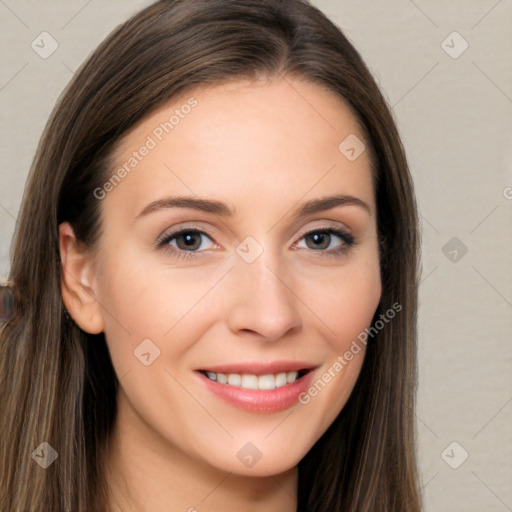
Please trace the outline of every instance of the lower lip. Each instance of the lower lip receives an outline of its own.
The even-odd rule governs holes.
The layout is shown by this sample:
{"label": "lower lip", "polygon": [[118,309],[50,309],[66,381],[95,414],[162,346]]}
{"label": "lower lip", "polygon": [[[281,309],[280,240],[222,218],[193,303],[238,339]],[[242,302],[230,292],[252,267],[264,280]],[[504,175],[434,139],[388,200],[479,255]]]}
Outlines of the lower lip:
{"label": "lower lip", "polygon": [[312,379],[313,371],[309,372],[293,383],[271,390],[252,390],[226,384],[222,384],[209,378],[200,372],[196,372],[209,391],[222,399],[229,404],[236,407],[250,412],[263,413],[269,413],[276,412],[287,409],[297,403],[299,397],[310,385]]}

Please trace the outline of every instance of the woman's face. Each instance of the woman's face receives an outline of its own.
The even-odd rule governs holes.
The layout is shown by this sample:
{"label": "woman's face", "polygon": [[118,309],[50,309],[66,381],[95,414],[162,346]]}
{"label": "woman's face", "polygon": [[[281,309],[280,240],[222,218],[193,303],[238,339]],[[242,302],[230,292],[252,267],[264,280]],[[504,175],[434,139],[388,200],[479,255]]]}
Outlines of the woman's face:
{"label": "woman's face", "polygon": [[119,380],[119,410],[146,442],[158,441],[159,450],[183,453],[194,460],[232,473],[258,475],[276,474],[295,466],[332,423],[349,397],[363,364],[364,344],[348,363],[345,355],[360,332],[370,325],[381,295],[375,204],[368,151],[361,145],[363,137],[349,108],[336,96],[311,83],[289,79],[268,83],[235,82],[183,96],[162,107],[131,130],[117,150],[112,171],[117,177],[95,194],[101,204],[103,229],[95,257],[97,275],[92,286],[115,370]]}

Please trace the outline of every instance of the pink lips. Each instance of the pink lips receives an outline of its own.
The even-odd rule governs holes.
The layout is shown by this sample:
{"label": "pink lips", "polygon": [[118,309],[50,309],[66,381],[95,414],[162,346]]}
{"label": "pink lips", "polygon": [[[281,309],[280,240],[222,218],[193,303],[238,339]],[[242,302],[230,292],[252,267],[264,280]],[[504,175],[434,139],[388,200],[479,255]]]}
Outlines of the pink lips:
{"label": "pink lips", "polygon": [[[197,375],[207,390],[220,398],[227,403],[238,408],[251,412],[262,413],[271,413],[287,409],[296,403],[299,397],[310,385],[315,367],[308,363],[275,361],[271,363],[263,363],[259,362],[230,364],[211,366],[196,371]],[[302,370],[307,372],[294,382],[272,390],[254,390],[217,382],[208,378],[202,371],[228,374],[232,373],[239,374],[250,374],[259,376],[269,374],[275,374]]]}

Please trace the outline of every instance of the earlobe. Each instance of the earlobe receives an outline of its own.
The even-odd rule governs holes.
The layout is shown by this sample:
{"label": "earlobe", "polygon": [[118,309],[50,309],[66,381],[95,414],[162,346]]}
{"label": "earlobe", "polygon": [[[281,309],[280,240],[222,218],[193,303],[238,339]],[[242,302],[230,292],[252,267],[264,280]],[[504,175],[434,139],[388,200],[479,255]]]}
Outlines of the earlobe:
{"label": "earlobe", "polygon": [[59,225],[59,246],[62,271],[61,291],[64,304],[69,314],[81,329],[91,334],[97,334],[104,331],[104,326],[102,312],[96,297],[95,283],[96,283],[93,253],[86,250],[82,243],[77,241],[72,227],[67,221]]}

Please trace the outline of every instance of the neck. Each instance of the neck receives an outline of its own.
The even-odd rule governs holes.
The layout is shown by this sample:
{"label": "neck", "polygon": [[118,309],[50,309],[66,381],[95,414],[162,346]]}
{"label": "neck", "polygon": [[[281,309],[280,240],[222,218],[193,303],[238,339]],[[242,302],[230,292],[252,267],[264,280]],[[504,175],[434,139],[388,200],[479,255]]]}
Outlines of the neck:
{"label": "neck", "polygon": [[172,509],[187,512],[239,512],[296,512],[298,472],[296,466],[283,473],[266,477],[252,477],[223,471],[185,452],[158,434],[133,410],[121,389],[118,398],[118,411],[109,446],[107,461],[107,478],[110,489],[110,511],[139,512],[146,510],[153,512],[167,512],[171,503]]}

